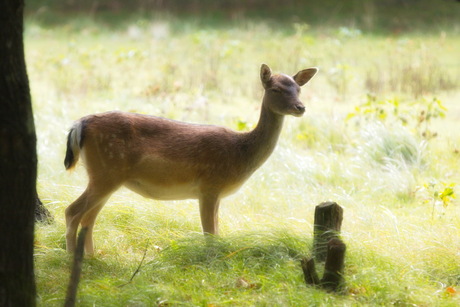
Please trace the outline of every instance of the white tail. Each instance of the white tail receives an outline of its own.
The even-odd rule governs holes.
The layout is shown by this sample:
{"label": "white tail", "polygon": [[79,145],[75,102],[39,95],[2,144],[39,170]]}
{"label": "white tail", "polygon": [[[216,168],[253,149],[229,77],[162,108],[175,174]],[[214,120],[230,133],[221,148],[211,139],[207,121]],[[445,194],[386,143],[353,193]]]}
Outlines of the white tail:
{"label": "white tail", "polygon": [[67,238],[67,250],[73,252],[76,246],[76,235],[79,223],[83,227],[88,227],[85,244],[86,253],[93,253],[92,232],[96,217],[112,193],[123,185],[146,197],[163,200],[198,199],[203,233],[218,234],[218,213],[219,203],[222,198],[235,192],[266,160],[275,148],[282,127],[284,115],[302,116],[306,108],[299,99],[300,87],[307,83],[317,72],[317,68],[311,68],[300,71],[293,77],[282,74],[272,75],[270,68],[263,63],[260,74],[262,83],[265,90],[259,122],[253,131],[245,133],[236,132],[223,127],[185,123],[157,117],[121,112],[111,112],[86,116],[77,121],[71,129],[68,136],[65,163],[67,169],[74,167],[80,155],[88,171],[89,183],[83,194],[66,209]]}

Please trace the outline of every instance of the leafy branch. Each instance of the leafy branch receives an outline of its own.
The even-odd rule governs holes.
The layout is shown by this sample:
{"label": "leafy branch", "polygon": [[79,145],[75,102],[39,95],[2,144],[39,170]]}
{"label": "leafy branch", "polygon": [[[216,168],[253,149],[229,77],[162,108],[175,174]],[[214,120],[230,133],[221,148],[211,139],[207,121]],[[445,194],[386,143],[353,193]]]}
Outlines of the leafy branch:
{"label": "leafy branch", "polygon": [[386,123],[392,123],[396,122],[413,129],[418,135],[427,140],[436,137],[437,133],[431,130],[431,124],[433,119],[438,118],[444,118],[448,109],[443,105],[442,101],[437,98],[432,98],[430,101],[425,98],[413,101],[403,101],[398,98],[386,99],[379,99],[376,95],[368,94],[365,102],[355,107],[353,112],[350,112],[344,120],[349,121],[353,119],[359,123],[375,120]]}

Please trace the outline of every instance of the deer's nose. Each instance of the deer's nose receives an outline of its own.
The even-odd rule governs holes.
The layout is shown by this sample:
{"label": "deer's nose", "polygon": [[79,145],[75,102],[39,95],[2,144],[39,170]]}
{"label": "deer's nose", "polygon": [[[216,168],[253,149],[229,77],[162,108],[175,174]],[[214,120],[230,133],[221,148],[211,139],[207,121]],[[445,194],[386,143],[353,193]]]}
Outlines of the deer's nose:
{"label": "deer's nose", "polygon": [[296,109],[301,112],[304,112],[305,110],[305,106],[303,105],[296,105]]}

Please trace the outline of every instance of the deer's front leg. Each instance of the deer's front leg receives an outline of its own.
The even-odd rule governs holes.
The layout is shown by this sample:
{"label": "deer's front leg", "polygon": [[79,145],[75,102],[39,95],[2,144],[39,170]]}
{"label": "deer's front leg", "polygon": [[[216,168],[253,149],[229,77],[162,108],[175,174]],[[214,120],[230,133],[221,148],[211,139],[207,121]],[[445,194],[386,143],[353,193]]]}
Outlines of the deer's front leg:
{"label": "deer's front leg", "polygon": [[218,212],[220,200],[218,195],[210,194],[208,195],[204,195],[200,198],[199,202],[200,208],[200,215],[201,219],[202,227],[204,234],[209,234],[218,235]]}

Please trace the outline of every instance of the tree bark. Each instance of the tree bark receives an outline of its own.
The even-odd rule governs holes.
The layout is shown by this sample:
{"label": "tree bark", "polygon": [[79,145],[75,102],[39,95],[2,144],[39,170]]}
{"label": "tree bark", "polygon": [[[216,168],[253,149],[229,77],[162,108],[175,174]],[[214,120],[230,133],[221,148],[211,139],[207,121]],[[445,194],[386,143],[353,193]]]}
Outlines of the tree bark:
{"label": "tree bark", "polygon": [[0,0],[0,151],[0,306],[36,306],[35,296],[36,292],[34,276],[33,255],[34,223],[34,213],[36,198],[36,186],[37,164],[35,131],[28,80],[25,63],[23,39],[23,18],[24,0]]}
{"label": "tree bark", "polygon": [[340,232],[342,220],[343,220],[343,210],[337,203],[333,202],[324,202],[315,207],[314,228],[314,242],[313,251],[315,258],[319,261],[325,261],[327,252],[327,245],[330,240],[337,237]]}

